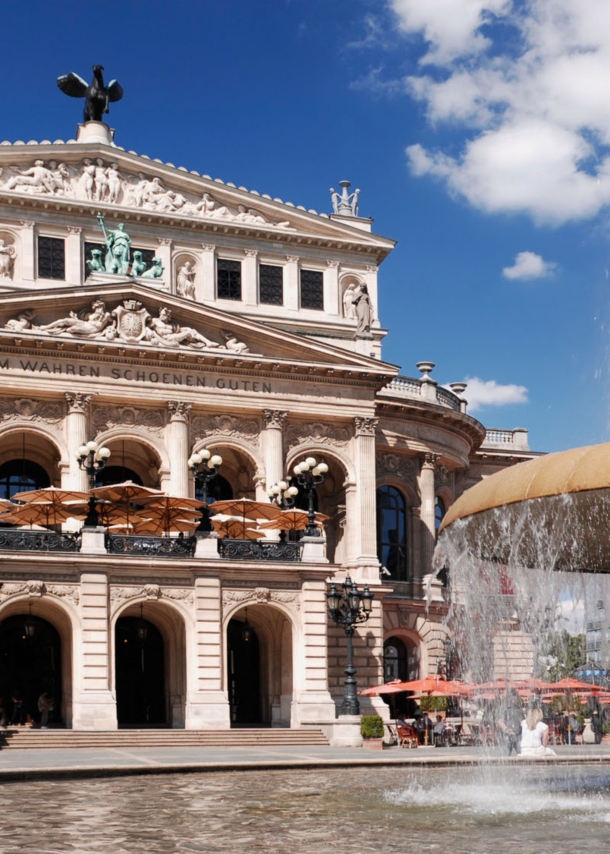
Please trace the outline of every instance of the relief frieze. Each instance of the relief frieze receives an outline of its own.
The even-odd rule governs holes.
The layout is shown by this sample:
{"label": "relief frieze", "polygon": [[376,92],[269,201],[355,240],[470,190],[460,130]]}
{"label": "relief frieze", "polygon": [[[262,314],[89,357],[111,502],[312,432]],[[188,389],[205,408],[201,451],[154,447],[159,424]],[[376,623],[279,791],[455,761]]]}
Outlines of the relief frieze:
{"label": "relief frieze", "polygon": [[4,420],[16,419],[53,424],[57,424],[62,421],[66,413],[66,403],[59,401],[54,402],[44,401],[39,401],[29,398],[11,398],[0,397],[0,417]]}

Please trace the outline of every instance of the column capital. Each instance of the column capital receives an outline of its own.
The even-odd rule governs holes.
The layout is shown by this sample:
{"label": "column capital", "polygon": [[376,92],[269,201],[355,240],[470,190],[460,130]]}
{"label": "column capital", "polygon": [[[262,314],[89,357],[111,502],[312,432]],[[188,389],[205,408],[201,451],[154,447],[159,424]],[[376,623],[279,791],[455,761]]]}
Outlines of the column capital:
{"label": "column capital", "polygon": [[300,256],[292,255],[287,255],[285,256],[287,261],[293,263],[297,262],[300,260]]}
{"label": "column capital", "polygon": [[425,453],[421,455],[421,468],[434,470],[440,458],[440,454],[430,453]]}
{"label": "column capital", "polygon": [[20,225],[25,228],[32,228],[32,230],[35,226],[35,222],[33,221],[22,220],[21,222],[20,220]]}
{"label": "column capital", "polygon": [[79,392],[68,392],[64,394],[68,404],[68,409],[69,413],[76,412],[85,413],[88,405],[93,395],[86,395]]}
{"label": "column capital", "polygon": [[69,233],[78,235],[82,233],[82,228],[77,226],[68,226],[67,229]]}
{"label": "column capital", "polygon": [[255,257],[259,254],[257,249],[248,248],[243,249],[244,253],[247,257]]}
{"label": "column capital", "polygon": [[376,265],[366,265],[366,271],[370,273],[376,273],[378,270],[378,266]]}
{"label": "column capital", "polygon": [[201,245],[203,250],[212,252],[216,250],[216,244],[210,243],[202,243]]}
{"label": "column capital", "polygon": [[159,237],[158,240],[159,245],[168,245],[168,246],[172,244],[172,240],[171,238]]}
{"label": "column capital", "polygon": [[288,413],[287,411],[264,409],[263,414],[266,428],[274,428],[282,430],[284,426]]}
{"label": "column capital", "polygon": [[378,423],[378,419],[374,417],[362,416],[357,416],[354,419],[355,431],[356,436],[374,436],[375,434]]}
{"label": "column capital", "polygon": [[188,413],[192,407],[192,403],[181,401],[168,401],[168,409],[170,416],[170,422],[181,422],[186,423],[188,420]]}
{"label": "column capital", "polygon": [[335,260],[327,260],[326,262],[328,267],[331,268],[338,268],[339,264],[339,262]]}

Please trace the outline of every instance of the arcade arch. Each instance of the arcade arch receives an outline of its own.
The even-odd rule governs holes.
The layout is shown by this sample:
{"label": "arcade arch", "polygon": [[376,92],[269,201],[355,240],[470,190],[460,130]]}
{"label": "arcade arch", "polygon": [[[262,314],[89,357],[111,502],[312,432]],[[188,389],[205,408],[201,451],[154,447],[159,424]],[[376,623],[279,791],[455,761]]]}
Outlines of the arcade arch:
{"label": "arcade arch", "polygon": [[[34,476],[34,467],[42,468],[46,474],[47,482],[41,485],[47,486],[52,485],[57,486],[61,485],[61,470],[66,465],[64,451],[58,439],[46,431],[35,427],[29,422],[13,425],[11,429],[5,430],[0,430],[0,467],[12,463],[16,476],[20,465],[23,469],[25,485],[23,489],[31,488],[27,482],[33,476],[37,483],[44,479],[40,471]],[[15,488],[12,494],[20,490]],[[30,470],[28,476],[26,469]]]}
{"label": "arcade arch", "polygon": [[226,684],[230,706],[231,726],[290,726],[293,694],[293,624],[284,611],[270,604],[251,604],[235,611],[226,623]]}
{"label": "arcade arch", "polygon": [[96,437],[97,442],[104,445],[110,449],[111,455],[108,467],[114,469],[118,478],[115,482],[121,482],[132,478],[135,472],[136,481],[147,487],[158,488],[169,487],[169,466],[163,446],[145,436],[121,433],[104,433]]}
{"label": "arcade arch", "polygon": [[112,635],[114,647],[112,681],[116,693],[118,726],[168,726],[174,728],[183,728],[185,720],[187,665],[186,625],[183,614],[171,604],[155,600],[142,599],[130,602],[116,614],[112,622]]}

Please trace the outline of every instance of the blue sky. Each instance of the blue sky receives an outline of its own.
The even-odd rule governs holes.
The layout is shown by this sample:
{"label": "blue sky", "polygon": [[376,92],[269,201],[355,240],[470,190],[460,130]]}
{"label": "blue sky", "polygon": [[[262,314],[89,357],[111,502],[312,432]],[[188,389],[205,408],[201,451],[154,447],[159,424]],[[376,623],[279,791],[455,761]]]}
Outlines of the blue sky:
{"label": "blue sky", "polygon": [[376,231],[399,241],[397,248],[381,268],[379,314],[389,330],[383,355],[413,376],[417,360],[432,359],[439,383],[476,378],[477,415],[488,427],[528,426],[533,449],[550,451],[609,439],[609,311],[610,97],[610,4],[605,0],[314,0],[175,0],[171,3],[136,0],[82,4],[4,0],[0,137],[11,141],[72,138],[82,105],[58,92],[54,78],[72,69],[88,79],[94,61],[125,86],[125,99],[110,109],[118,145],[322,211],[330,211],[329,187],[346,177],[362,190],[360,213],[374,217]]}

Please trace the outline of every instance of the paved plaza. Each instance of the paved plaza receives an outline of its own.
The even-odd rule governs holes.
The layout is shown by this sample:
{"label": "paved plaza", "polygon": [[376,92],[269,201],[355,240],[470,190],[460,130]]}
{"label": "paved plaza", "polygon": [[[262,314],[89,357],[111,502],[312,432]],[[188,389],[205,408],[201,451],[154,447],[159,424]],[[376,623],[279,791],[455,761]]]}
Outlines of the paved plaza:
{"label": "paved plaza", "polygon": [[159,773],[227,771],[302,768],[330,768],[395,765],[413,767],[431,766],[436,767],[462,766],[475,764],[524,763],[542,764],[551,763],[569,764],[610,763],[610,745],[557,746],[557,757],[529,760],[504,756],[499,748],[466,747],[460,748],[421,748],[414,750],[393,747],[380,751],[359,748],[321,747],[227,747],[124,749],[118,748],[80,749],[13,749],[0,751],[0,780],[39,779],[74,776],[85,777]]}

